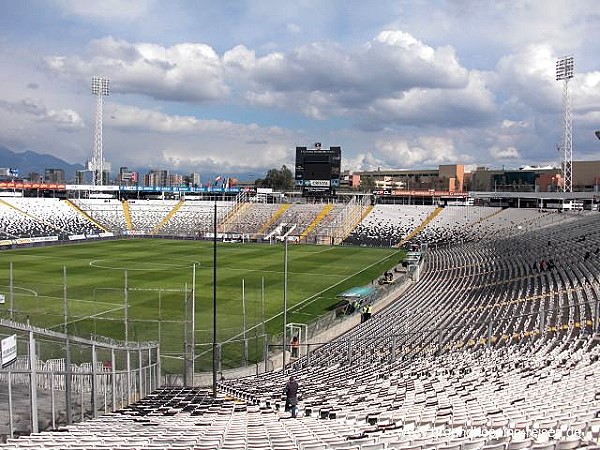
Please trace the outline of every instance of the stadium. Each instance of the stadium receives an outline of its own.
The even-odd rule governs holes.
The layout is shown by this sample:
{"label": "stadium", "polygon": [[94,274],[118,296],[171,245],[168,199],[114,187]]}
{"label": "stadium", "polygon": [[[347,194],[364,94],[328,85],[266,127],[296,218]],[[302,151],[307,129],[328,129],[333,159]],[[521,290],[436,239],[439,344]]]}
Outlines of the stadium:
{"label": "stadium", "polygon": [[[90,195],[74,188],[55,187],[66,195],[32,196],[33,186],[11,186],[24,195],[3,196],[0,201],[3,257],[0,331],[2,340],[0,448],[239,449],[387,449],[490,450],[595,448],[600,442],[599,314],[600,286],[600,214],[579,208],[549,208],[541,201],[528,208],[496,207],[465,195],[450,202],[439,199],[412,205],[377,195],[339,195],[339,147],[323,155],[320,145],[313,151],[297,148],[296,185],[301,195],[283,195],[276,201],[225,187],[174,200]],[[299,382],[298,417],[290,418],[282,392],[291,375]],[[288,343],[299,337],[295,350]]]}

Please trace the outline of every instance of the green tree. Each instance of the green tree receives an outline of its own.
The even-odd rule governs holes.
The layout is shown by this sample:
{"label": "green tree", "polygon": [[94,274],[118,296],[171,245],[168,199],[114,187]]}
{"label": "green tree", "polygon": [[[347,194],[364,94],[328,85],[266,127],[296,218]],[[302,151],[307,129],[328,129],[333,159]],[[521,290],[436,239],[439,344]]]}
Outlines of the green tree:
{"label": "green tree", "polygon": [[273,168],[268,171],[264,179],[258,179],[254,182],[256,187],[271,188],[276,191],[288,191],[293,189],[294,183],[294,178],[290,169],[285,164],[279,169]]}
{"label": "green tree", "polygon": [[366,192],[372,192],[375,188],[375,180],[372,176],[362,177],[361,175],[360,183],[360,187],[361,191]]}

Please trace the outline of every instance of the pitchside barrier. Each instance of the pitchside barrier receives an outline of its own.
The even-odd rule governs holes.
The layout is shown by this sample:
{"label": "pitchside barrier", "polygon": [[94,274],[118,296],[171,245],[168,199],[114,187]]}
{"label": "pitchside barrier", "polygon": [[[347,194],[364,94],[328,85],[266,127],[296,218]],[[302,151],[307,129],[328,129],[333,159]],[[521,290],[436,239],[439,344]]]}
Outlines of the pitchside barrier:
{"label": "pitchside barrier", "polygon": [[3,345],[2,367],[0,371],[0,442],[6,437],[53,429],[73,423],[95,418],[102,414],[117,410],[147,395],[161,385],[159,348],[157,343],[124,343],[102,339],[85,339],[6,320],[0,318],[0,339]]}
{"label": "pitchside barrier", "polygon": [[[361,312],[350,309],[351,303],[346,303],[306,324],[296,322],[302,315],[302,304],[287,310],[287,325],[284,339],[283,332],[276,334],[264,334],[259,326],[246,331],[245,336],[241,333],[229,339],[218,339],[215,347],[216,353],[216,369],[219,379],[260,374],[278,369],[283,362],[282,349],[286,351],[286,365],[293,362],[289,345],[293,336],[298,336],[300,341],[298,357],[307,356],[310,360],[310,353],[357,324]],[[209,373],[212,366],[213,348],[208,329],[203,333],[197,330],[194,360],[194,384],[206,386],[212,383],[212,373]],[[365,304],[371,304],[378,310],[403,293],[414,280],[414,273],[396,274],[393,284],[375,285],[371,294],[361,300]],[[170,379],[170,384],[185,384],[183,379]]]}
{"label": "pitchside barrier", "polygon": [[[287,354],[286,362],[292,363],[290,343],[293,336],[300,336],[299,357],[306,356],[310,359],[310,353],[357,324],[361,311],[354,311],[350,303],[335,309],[328,314],[319,317],[308,324],[300,326],[296,323],[292,323],[287,326],[285,340],[282,333],[270,337],[266,350],[268,351],[264,369],[266,371],[272,370],[278,367],[283,346]],[[402,294],[414,280],[409,273],[397,274],[393,284],[378,285],[374,291],[362,300],[361,305],[370,305],[379,310]]]}

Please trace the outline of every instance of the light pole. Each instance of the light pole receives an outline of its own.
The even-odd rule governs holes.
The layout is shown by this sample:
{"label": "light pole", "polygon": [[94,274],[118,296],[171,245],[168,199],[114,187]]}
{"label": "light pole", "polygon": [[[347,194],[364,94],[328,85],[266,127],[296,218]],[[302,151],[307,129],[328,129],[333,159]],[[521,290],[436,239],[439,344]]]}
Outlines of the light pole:
{"label": "light pole", "polygon": [[[96,114],[95,121],[94,144],[92,158],[88,163],[88,168],[92,173],[92,185],[103,185],[104,162],[103,151],[103,139],[102,135],[103,129],[103,97],[109,95],[109,78],[104,76],[93,76],[91,87],[92,92],[96,97]],[[107,164],[107,170],[110,166]]]}
{"label": "light pole", "polygon": [[572,55],[558,60],[556,63],[556,81],[563,81],[563,132],[561,145],[562,149],[563,190],[563,192],[572,192],[572,127],[571,100],[568,87],[569,81],[574,75],[574,59]]}
{"label": "light pole", "polygon": [[[596,176],[595,179],[595,191],[598,192],[598,189],[600,176]],[[595,131],[595,135],[600,141],[600,130],[596,130],[598,131]]]}
{"label": "light pole", "polygon": [[213,336],[212,351],[213,355],[212,368],[212,390],[213,398],[217,398],[217,200],[215,195],[214,204],[213,227]]}
{"label": "light pole", "polygon": [[287,289],[288,267],[288,237],[287,232],[284,236],[284,275],[283,298],[283,326],[282,349],[282,371],[285,372],[286,356],[285,357],[286,347],[287,311]]}

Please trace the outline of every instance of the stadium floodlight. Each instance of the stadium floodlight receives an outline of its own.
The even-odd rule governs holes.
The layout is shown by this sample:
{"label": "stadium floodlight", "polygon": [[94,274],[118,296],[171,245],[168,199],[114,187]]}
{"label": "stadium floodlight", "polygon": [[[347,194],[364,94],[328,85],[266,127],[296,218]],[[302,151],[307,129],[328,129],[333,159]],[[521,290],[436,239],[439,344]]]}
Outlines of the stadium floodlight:
{"label": "stadium floodlight", "polygon": [[569,82],[574,76],[574,60],[573,55],[559,59],[556,63],[556,81],[563,81],[563,129],[561,142],[562,158],[563,186],[563,192],[572,192],[572,126],[571,103],[568,86]]}
{"label": "stadium floodlight", "polygon": [[109,96],[109,78],[102,76],[93,76],[92,79],[92,93],[95,95],[100,95]]}
{"label": "stadium floodlight", "polygon": [[559,59],[556,63],[556,80],[560,81],[572,78],[574,77],[574,60],[573,56],[570,56]]}
{"label": "stadium floodlight", "polygon": [[92,94],[96,96],[96,105],[95,126],[92,158],[88,165],[88,170],[92,171],[93,185],[103,185],[103,176],[105,165],[103,154],[102,120],[103,112],[103,97],[109,95],[109,78],[104,76],[94,76],[92,79],[91,88]]}

